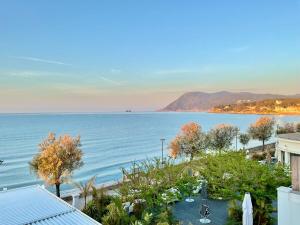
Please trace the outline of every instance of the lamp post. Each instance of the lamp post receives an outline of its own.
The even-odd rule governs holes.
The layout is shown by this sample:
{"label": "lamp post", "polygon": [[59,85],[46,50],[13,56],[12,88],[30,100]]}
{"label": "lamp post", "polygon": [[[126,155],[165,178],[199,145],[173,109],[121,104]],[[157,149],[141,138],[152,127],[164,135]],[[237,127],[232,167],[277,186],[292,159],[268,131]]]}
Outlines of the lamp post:
{"label": "lamp post", "polygon": [[163,138],[160,139],[162,145],[161,146],[161,154],[162,160],[162,164],[164,164],[163,156],[164,144],[165,139]]}

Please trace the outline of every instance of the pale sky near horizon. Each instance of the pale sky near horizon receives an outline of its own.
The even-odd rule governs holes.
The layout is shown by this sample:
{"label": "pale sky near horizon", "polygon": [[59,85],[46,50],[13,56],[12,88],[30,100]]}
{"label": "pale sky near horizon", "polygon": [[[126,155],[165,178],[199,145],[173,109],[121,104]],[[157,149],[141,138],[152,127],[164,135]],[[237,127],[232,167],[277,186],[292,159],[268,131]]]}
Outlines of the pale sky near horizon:
{"label": "pale sky near horizon", "polygon": [[211,92],[224,90],[231,91],[246,91],[262,93],[291,94],[300,93],[299,83],[300,73],[300,0],[254,0],[250,1],[196,0],[181,1],[177,0],[148,0],[56,1],[33,1],[1,0],[0,5],[0,112],[87,112],[137,110],[155,110],[163,107],[186,91],[202,91]]}

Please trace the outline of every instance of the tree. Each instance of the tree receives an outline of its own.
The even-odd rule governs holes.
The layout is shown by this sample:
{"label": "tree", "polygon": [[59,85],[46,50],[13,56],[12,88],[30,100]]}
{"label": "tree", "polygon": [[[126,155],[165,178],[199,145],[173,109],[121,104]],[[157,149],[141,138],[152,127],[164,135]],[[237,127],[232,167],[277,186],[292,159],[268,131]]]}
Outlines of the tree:
{"label": "tree", "polygon": [[[224,152],[220,154],[206,154],[198,161],[194,163],[194,168],[207,180],[209,196],[214,199],[221,197],[224,199],[230,199],[234,200],[238,203],[241,203],[246,192],[251,193],[253,208],[253,224],[263,224],[268,225],[272,224],[271,215],[273,211],[272,202],[277,198],[277,188],[280,186],[290,186],[290,174],[286,172],[286,168],[282,165],[278,164],[272,165],[263,165],[253,160],[246,160],[244,152],[235,152]],[[239,220],[232,224],[241,224],[242,215],[242,211],[238,211],[238,215]],[[229,217],[232,217],[232,209],[229,208],[230,212]],[[237,207],[241,204],[237,204],[236,207]]]}
{"label": "tree", "polygon": [[231,125],[225,124],[221,124],[210,130],[209,135],[208,133],[210,146],[213,150],[219,150],[219,151],[230,148],[230,147],[232,144],[233,139],[236,137],[238,130],[238,128]]}
{"label": "tree", "polygon": [[241,144],[242,144],[244,149],[245,149],[245,146],[249,143],[250,139],[251,138],[249,134],[243,133],[241,135],[240,133],[239,140]]}
{"label": "tree", "polygon": [[84,208],[86,208],[87,204],[87,197],[91,192],[92,191],[95,184],[95,182],[96,176],[93,176],[93,177],[89,179],[86,183],[80,182],[74,182],[74,186],[78,188],[80,190],[82,197],[83,195],[84,201]]}
{"label": "tree", "polygon": [[171,142],[169,146],[169,155],[173,158],[177,158],[177,156],[181,153],[180,138],[179,136],[176,136]]}
{"label": "tree", "polygon": [[299,132],[300,132],[300,124],[299,122],[296,126],[296,131]]}
{"label": "tree", "polygon": [[293,133],[297,132],[296,127],[294,123],[286,123],[282,126],[279,126],[277,129],[276,133],[278,134]]}
{"label": "tree", "polygon": [[170,155],[174,158],[175,158],[179,155],[184,154],[188,156],[192,159],[193,159],[194,155],[207,147],[207,137],[205,133],[202,130],[201,126],[196,123],[192,122],[182,126],[181,131],[170,144]]}
{"label": "tree", "polygon": [[269,140],[272,136],[273,135],[275,122],[274,119],[273,119],[269,117],[260,117],[255,123],[250,125],[249,129],[249,133],[253,139],[258,139],[256,140],[262,141],[263,146],[263,152],[265,149],[265,142]]}
{"label": "tree", "polygon": [[56,195],[60,198],[60,185],[65,182],[70,178],[74,170],[79,168],[83,165],[82,156],[80,137],[73,138],[68,135],[61,136],[57,139],[54,133],[50,133],[46,139],[39,145],[39,152],[37,153],[29,164],[32,171],[34,171],[38,177],[44,180],[47,184],[51,185],[55,185],[56,189]]}

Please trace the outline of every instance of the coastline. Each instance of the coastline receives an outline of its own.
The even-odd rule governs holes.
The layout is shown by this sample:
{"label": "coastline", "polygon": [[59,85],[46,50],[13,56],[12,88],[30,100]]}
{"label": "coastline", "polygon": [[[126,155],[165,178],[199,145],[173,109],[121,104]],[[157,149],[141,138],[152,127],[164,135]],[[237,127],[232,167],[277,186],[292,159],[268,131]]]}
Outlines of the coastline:
{"label": "coastline", "polygon": [[259,112],[231,112],[233,111],[227,112],[221,112],[207,111],[207,113],[216,114],[233,114],[250,115],[266,115],[283,116],[299,116],[300,114],[300,112],[295,112],[291,113],[285,112],[287,113],[272,113],[264,112],[266,113],[261,112],[257,113]]}
{"label": "coastline", "polygon": [[174,111],[157,111],[155,112],[172,113],[201,113],[218,114],[232,114],[249,115],[266,115],[283,116],[300,116],[300,112],[294,112],[288,113],[290,112],[281,113],[283,112],[279,113],[274,112],[272,113],[268,112],[262,113],[264,112],[235,112],[231,111],[225,112],[221,112],[206,110],[178,110]]}
{"label": "coastline", "polygon": [[[221,114],[205,113],[201,112],[179,113],[153,113],[135,117],[131,114],[127,114],[123,116],[115,115],[109,116],[105,115],[89,116],[84,115],[72,116],[33,116],[28,119],[27,116],[9,117],[0,117],[0,121],[3,126],[2,132],[0,159],[4,160],[1,170],[0,178],[1,182],[0,188],[6,188],[10,189],[25,186],[37,184],[42,184],[42,182],[29,172],[28,162],[37,150],[36,144],[51,130],[61,133],[72,133],[76,134],[81,133],[84,145],[85,163],[84,167],[79,171],[74,174],[77,182],[84,181],[96,174],[100,176],[97,179],[97,184],[107,186],[107,182],[115,181],[116,183],[121,177],[120,168],[125,167],[129,167],[132,161],[161,155],[161,144],[159,140],[163,135],[168,141],[176,135],[176,127],[190,121],[196,121],[202,125],[203,129],[207,130],[217,124],[224,122],[239,126],[243,132],[255,118],[256,116]],[[300,121],[300,117],[287,116],[286,118],[277,117],[284,122],[296,122]],[[74,188],[70,184],[61,188],[64,192]],[[258,144],[252,140],[250,146]],[[110,124],[117,124],[117,126],[111,128]],[[129,133],[124,132],[128,130],[133,131]],[[149,128],[149,120],[151,123],[151,128]],[[55,189],[48,187],[51,190]]]}

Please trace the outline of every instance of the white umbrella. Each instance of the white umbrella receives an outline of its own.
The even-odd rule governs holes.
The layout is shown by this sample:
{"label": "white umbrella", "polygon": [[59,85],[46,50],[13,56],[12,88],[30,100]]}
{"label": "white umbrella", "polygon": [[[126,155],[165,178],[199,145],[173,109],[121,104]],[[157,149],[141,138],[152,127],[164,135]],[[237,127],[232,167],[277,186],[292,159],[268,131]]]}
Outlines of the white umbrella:
{"label": "white umbrella", "polygon": [[242,202],[243,214],[243,225],[253,225],[253,211],[252,206],[251,197],[249,193],[246,193],[244,197],[243,204]]}

